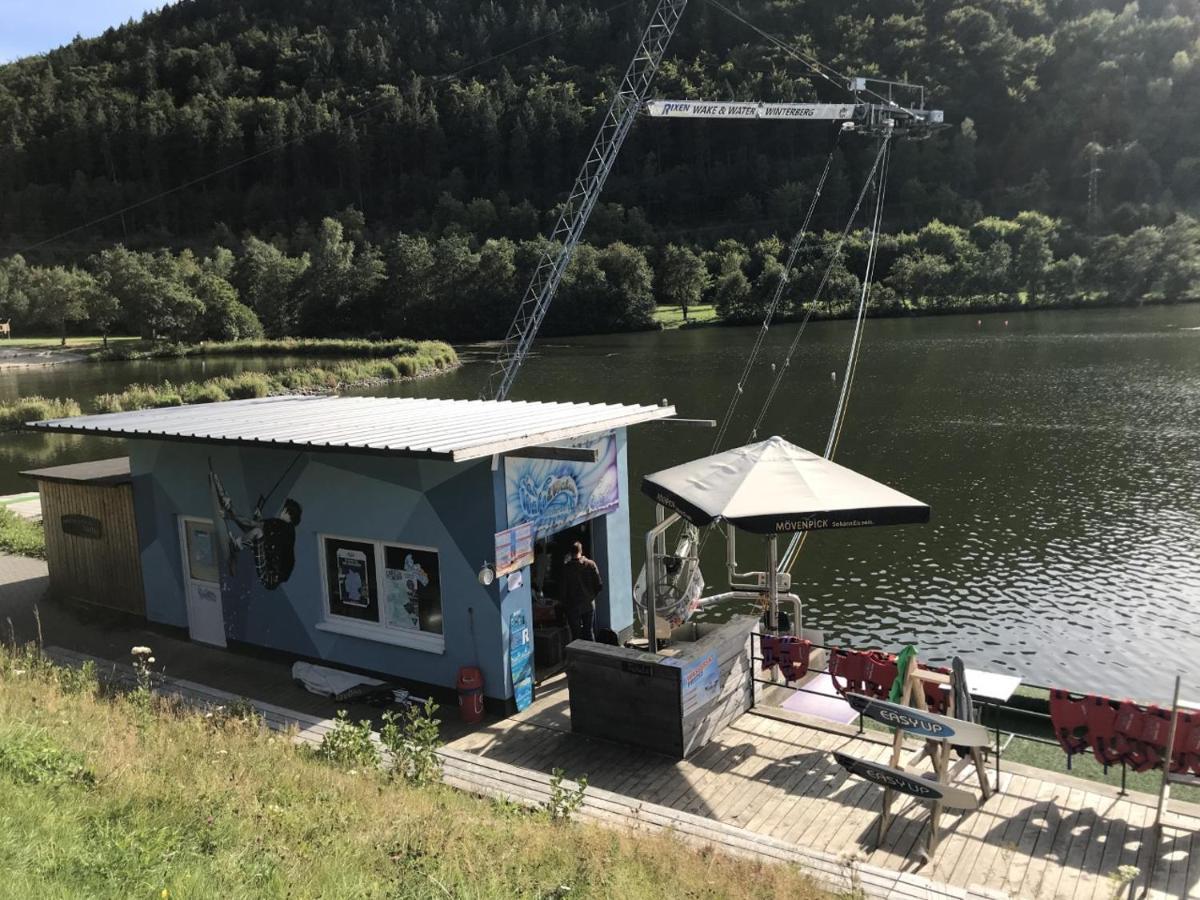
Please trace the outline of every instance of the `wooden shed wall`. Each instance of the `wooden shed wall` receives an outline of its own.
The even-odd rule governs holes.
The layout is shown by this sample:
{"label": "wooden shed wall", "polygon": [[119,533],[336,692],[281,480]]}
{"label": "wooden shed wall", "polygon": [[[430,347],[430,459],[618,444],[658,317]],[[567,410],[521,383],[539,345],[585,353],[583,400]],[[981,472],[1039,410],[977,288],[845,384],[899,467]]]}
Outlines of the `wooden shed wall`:
{"label": "wooden shed wall", "polygon": [[[139,615],[145,615],[145,601],[131,484],[99,485],[39,480],[51,591],[55,596],[83,601]],[[62,521],[64,515],[88,516],[101,522],[101,535],[97,538],[64,533]]]}

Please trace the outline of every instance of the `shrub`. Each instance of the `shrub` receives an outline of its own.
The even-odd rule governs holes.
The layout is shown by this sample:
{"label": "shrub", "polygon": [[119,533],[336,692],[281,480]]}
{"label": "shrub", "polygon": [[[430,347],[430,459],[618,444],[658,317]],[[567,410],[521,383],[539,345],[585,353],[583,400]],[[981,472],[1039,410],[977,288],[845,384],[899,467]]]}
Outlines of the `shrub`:
{"label": "shrub", "polygon": [[324,734],[321,744],[312,752],[317,758],[332,765],[343,768],[361,768],[374,769],[378,767],[380,760],[379,750],[373,739],[370,720],[362,720],[356,724],[350,721],[345,710],[339,710],[332,728]]}
{"label": "shrub", "polygon": [[190,382],[181,386],[180,391],[184,403],[191,404],[218,402],[230,399],[230,397],[217,381],[209,382]]}
{"label": "shrub", "polygon": [[55,745],[43,731],[25,726],[14,724],[0,729],[0,774],[20,784],[44,785],[53,786],[71,783],[90,785],[95,783],[95,776],[86,766],[82,757],[74,753],[64,750]]}
{"label": "shrub", "polygon": [[560,768],[553,768],[550,783],[551,795],[546,802],[544,808],[551,821],[555,823],[567,822],[573,813],[582,805],[588,782],[586,775],[576,780],[575,787],[564,786],[565,778],[565,771]]}
{"label": "shrub", "polygon": [[442,771],[441,764],[437,751],[441,744],[438,720],[433,716],[438,707],[431,698],[422,705],[411,704],[399,715],[391,711],[384,713],[380,739],[393,758],[392,774],[403,778],[413,784],[424,784],[440,780]]}
{"label": "shrub", "polygon": [[54,398],[47,398],[39,396],[32,396],[19,399],[10,403],[0,404],[0,427],[9,428],[21,428],[26,422],[69,417],[80,415],[82,411],[78,403],[74,399]]}
{"label": "shrub", "polygon": [[20,556],[45,559],[45,539],[42,525],[19,516],[5,507],[0,507],[0,551]]}

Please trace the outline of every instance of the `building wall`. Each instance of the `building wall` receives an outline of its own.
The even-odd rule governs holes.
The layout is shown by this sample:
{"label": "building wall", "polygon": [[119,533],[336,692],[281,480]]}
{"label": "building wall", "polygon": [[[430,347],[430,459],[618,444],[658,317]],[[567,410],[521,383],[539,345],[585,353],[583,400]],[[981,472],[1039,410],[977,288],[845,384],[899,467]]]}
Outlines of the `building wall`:
{"label": "building wall", "polygon": [[[188,624],[184,563],[179,536],[179,517],[218,518],[209,482],[209,467],[218,474],[238,514],[250,514],[261,494],[270,493],[263,514],[274,517],[287,497],[303,507],[295,544],[295,567],[288,581],[271,591],[258,584],[250,551],[239,553],[235,575],[222,575],[222,600],[227,639],[448,687],[453,685],[460,665],[478,665],[483,670],[486,696],[503,700],[513,696],[508,669],[509,618],[518,610],[532,623],[530,574],[527,567],[511,592],[506,577],[485,588],[475,578],[483,562],[494,563],[494,533],[508,527],[503,466],[493,470],[490,458],[466,464],[322,452],[298,454],[294,451],[138,440],[130,441],[131,471],[148,620],[186,628]],[[445,652],[434,653],[321,630],[315,626],[327,618],[322,572],[322,535],[438,548]],[[595,553],[607,586],[598,604],[598,624],[620,632],[633,623],[629,542],[626,433],[617,431],[621,507],[593,522]]]}
{"label": "building wall", "polygon": [[[210,460],[239,514],[252,510],[257,497],[279,482],[264,510],[274,516],[285,498],[294,498],[303,508],[295,546],[296,565],[289,579],[275,590],[266,590],[257,581],[249,551],[239,554],[236,575],[221,577],[226,633],[230,639],[439,685],[453,686],[459,666],[478,663],[484,674],[486,695],[496,698],[509,697],[506,644],[502,638],[497,587],[483,588],[475,578],[480,565],[494,556],[493,528],[495,516],[490,461],[462,464],[332,453],[300,454],[282,450],[194,445],[175,442],[131,441],[131,465],[149,620],[186,628],[187,609],[178,523],[180,515],[214,519],[214,507],[208,480]],[[320,534],[438,548],[445,651],[434,653],[318,630],[314,625],[327,617],[322,579]]]}

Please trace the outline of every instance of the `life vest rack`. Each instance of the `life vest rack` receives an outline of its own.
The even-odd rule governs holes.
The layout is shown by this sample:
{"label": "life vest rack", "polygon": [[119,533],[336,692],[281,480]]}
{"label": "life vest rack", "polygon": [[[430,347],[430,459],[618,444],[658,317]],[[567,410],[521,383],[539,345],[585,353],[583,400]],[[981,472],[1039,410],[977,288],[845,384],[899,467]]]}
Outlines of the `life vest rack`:
{"label": "life vest rack", "polygon": [[[830,652],[828,669],[833,686],[843,697],[848,693],[855,693],[878,699],[887,699],[899,674],[896,655],[877,650],[867,651],[834,647]],[[921,681],[919,687],[924,695],[927,710],[946,715],[949,700],[948,693],[937,684],[929,681]],[[949,676],[950,670],[944,667],[929,666],[918,662],[918,669]]]}
{"label": "life vest rack", "polygon": [[1172,774],[1190,773],[1200,776],[1200,714],[1178,710],[1173,746],[1169,750],[1172,712],[1152,704],[1142,705],[1130,700],[1115,700],[1099,695],[1074,695],[1058,688],[1050,691],[1050,716],[1056,738],[1067,754],[1069,769],[1073,755],[1089,750],[1104,768],[1122,763],[1138,773],[1162,768],[1167,759]]}

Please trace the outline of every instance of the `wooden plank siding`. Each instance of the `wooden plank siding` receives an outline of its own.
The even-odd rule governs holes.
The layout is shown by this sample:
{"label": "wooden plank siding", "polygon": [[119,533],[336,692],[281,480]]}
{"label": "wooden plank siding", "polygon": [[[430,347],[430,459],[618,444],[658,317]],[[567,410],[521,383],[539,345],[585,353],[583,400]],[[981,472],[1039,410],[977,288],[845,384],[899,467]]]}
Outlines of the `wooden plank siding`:
{"label": "wooden plank siding", "polygon": [[[130,483],[96,484],[37,479],[41,500],[51,592],[54,597],[85,602],[141,616],[145,616],[145,601],[132,491]],[[98,538],[66,533],[63,528],[63,516],[86,516],[101,523]]]}

